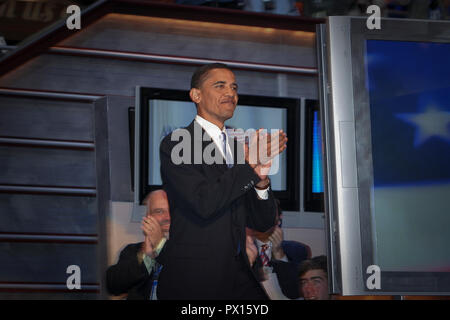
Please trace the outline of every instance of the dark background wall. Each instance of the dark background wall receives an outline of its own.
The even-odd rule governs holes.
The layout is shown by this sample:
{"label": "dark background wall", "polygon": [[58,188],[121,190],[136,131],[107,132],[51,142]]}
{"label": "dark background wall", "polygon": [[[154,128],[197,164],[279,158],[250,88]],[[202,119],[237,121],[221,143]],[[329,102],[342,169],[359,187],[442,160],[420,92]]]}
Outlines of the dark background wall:
{"label": "dark background wall", "polygon": [[[109,185],[109,180],[99,176],[103,171],[98,165],[108,169],[108,162],[102,145],[107,144],[106,129],[106,99],[76,101],[66,95],[41,97],[14,95],[3,89],[0,93],[0,259],[0,298],[22,297],[89,298],[97,297],[101,291],[100,275],[104,267],[98,260],[104,250],[100,244],[105,238],[103,215],[98,213],[106,209],[109,188],[100,188],[105,184]],[[65,272],[70,265],[80,266],[82,273],[81,281],[82,289],[71,295],[67,295],[66,281],[69,275]]]}

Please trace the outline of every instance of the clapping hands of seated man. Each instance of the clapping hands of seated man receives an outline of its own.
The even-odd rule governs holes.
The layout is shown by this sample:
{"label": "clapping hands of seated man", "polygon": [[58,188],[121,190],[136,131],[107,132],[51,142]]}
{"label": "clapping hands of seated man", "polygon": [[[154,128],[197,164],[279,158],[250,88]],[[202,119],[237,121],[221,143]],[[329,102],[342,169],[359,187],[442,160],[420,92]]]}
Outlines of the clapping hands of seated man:
{"label": "clapping hands of seated man", "polygon": [[142,220],[141,227],[145,236],[144,241],[142,245],[142,252],[148,256],[154,258],[157,256],[156,249],[160,243],[163,239],[163,238],[167,239],[168,235],[168,230],[163,230],[164,226],[165,225],[161,226],[157,219],[150,215],[146,215]]}
{"label": "clapping hands of seated man", "polygon": [[276,226],[273,231],[273,233],[269,236],[268,240],[271,241],[272,245],[272,257],[277,260],[281,260],[282,259],[286,256],[284,251],[282,247],[282,242],[284,237],[283,234],[283,230],[278,226]]}
{"label": "clapping hands of seated man", "polygon": [[148,214],[142,218],[141,227],[145,237],[144,241],[142,244],[142,252],[148,256],[154,259],[157,255],[157,248],[161,246],[165,240],[169,239],[170,216],[167,209],[164,208],[164,206],[162,206],[151,209],[149,214]]}
{"label": "clapping hands of seated man", "polygon": [[246,251],[250,265],[252,268],[258,256],[258,249],[256,245],[255,244],[253,237],[250,235],[246,235]]}
{"label": "clapping hands of seated man", "polygon": [[254,170],[261,180],[256,185],[257,188],[264,189],[268,187],[270,182],[268,178],[268,174],[270,171],[273,160],[273,158],[282,153],[287,147],[287,143],[288,139],[286,133],[281,130],[277,130],[271,134],[267,133],[267,130],[261,128],[250,136],[249,142],[244,145],[244,152],[245,160]]}

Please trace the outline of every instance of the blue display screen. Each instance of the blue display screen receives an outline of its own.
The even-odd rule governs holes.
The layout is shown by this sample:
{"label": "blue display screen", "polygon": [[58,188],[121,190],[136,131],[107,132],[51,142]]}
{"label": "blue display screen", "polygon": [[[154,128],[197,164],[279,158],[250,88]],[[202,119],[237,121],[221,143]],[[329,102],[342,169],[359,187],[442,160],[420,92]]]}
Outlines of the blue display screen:
{"label": "blue display screen", "polygon": [[322,155],[322,146],[321,127],[319,117],[319,112],[314,110],[313,117],[313,125],[312,148],[312,193],[320,193],[324,191],[323,178]]}
{"label": "blue display screen", "polygon": [[450,242],[450,56],[450,43],[444,43],[367,40],[366,45],[366,85],[369,92],[372,142],[373,178],[373,213],[376,263],[385,271],[427,271],[431,272],[450,271],[450,256],[448,246]]}

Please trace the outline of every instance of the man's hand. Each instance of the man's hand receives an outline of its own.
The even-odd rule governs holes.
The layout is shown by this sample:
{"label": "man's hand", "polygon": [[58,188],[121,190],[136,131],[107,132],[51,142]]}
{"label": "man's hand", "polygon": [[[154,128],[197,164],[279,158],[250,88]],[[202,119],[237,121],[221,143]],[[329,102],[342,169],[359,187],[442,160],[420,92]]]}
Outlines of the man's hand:
{"label": "man's hand", "polygon": [[281,246],[281,244],[283,240],[283,233],[282,229],[278,226],[276,226],[273,232],[269,237],[269,239],[272,243],[272,255],[274,259],[278,260],[282,259],[285,255],[285,254]]}
{"label": "man's hand", "polygon": [[153,258],[156,253],[156,249],[163,237],[163,234],[160,226],[156,219],[150,216],[147,216],[142,219],[141,228],[145,236],[145,239],[143,243],[142,251],[148,256]]}
{"label": "man's hand", "polygon": [[256,246],[252,237],[253,236],[247,235],[246,238],[246,252],[249,260],[250,266],[253,266],[254,262],[255,262],[258,255],[258,250]]}
{"label": "man's hand", "polygon": [[249,143],[244,145],[244,152],[245,160],[255,171],[262,180],[265,180],[270,170],[273,158],[283,152],[287,147],[286,143],[288,139],[286,134],[281,129],[272,134],[266,133],[264,129],[259,129],[252,136]]}

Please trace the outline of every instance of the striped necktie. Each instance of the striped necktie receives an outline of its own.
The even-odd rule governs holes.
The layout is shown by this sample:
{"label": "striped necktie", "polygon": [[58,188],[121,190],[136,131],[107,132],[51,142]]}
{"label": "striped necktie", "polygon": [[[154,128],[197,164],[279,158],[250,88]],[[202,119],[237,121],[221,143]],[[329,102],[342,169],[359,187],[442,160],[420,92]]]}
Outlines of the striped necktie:
{"label": "striped necktie", "polygon": [[224,131],[223,133],[222,131],[222,147],[223,153],[225,157],[228,168],[234,167],[233,166],[233,161],[231,153],[230,154],[227,150],[227,136]]}
{"label": "striped necktie", "polygon": [[261,261],[262,259],[263,266],[268,266],[269,262],[269,257],[267,255],[266,250],[268,249],[268,245],[267,244],[263,244],[261,247],[261,251],[260,255]]}
{"label": "striped necktie", "polygon": [[150,294],[149,299],[152,300],[157,300],[156,293],[156,289],[157,287],[159,274],[162,268],[162,265],[157,262],[156,263],[153,270],[152,279],[152,285]]}

